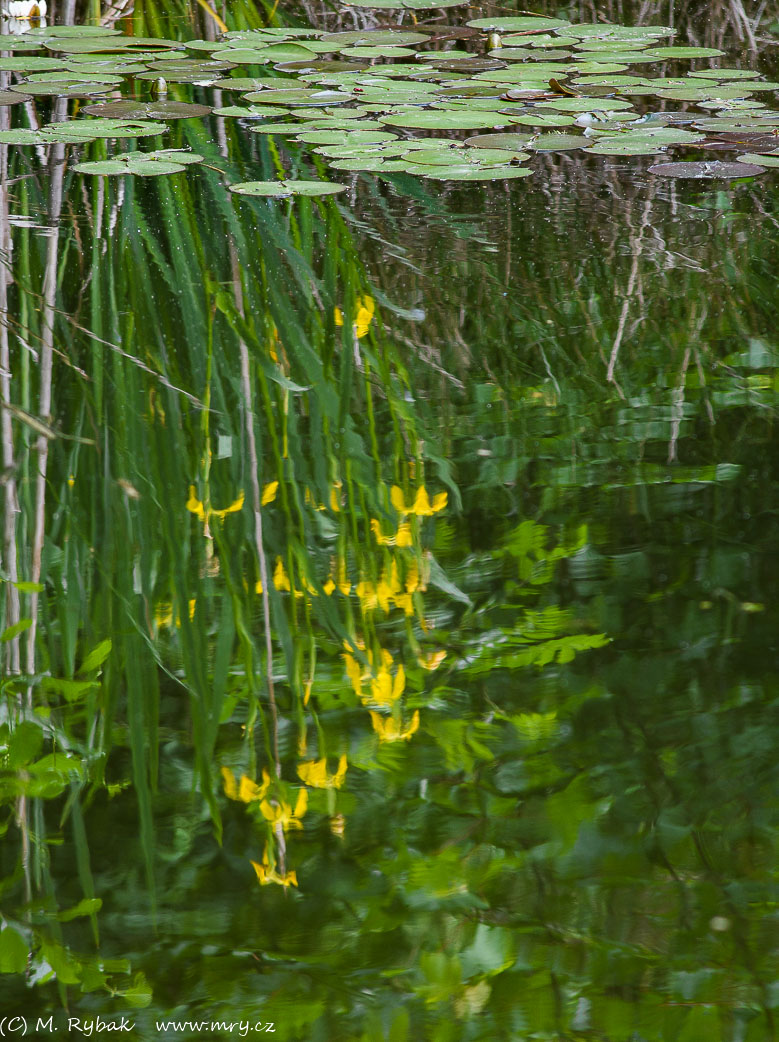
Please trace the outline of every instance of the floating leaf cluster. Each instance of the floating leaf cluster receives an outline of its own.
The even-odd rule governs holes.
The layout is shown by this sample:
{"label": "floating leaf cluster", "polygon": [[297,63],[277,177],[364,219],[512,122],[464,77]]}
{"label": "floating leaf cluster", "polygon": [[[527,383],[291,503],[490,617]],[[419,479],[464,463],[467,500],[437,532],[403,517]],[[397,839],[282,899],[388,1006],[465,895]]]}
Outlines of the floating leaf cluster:
{"label": "floating leaf cluster", "polygon": [[[779,87],[751,70],[712,67],[723,55],[718,49],[670,44],[674,31],[668,27],[570,23],[566,20],[525,15],[474,19],[457,29],[419,25],[328,33],[308,27],[227,32],[220,41],[140,38],[93,26],[39,28],[3,43],[0,71],[13,81],[0,92],[0,107],[40,97],[98,98],[125,86],[135,96],[84,106],[78,118],[38,127],[0,131],[0,144],[17,145],[85,144],[101,138],[126,139],[163,134],[170,120],[209,116],[238,119],[254,133],[293,138],[326,160],[333,170],[390,176],[402,173],[443,181],[506,180],[530,176],[535,154],[583,149],[595,157],[664,156],[671,149],[694,149],[698,154],[682,161],[654,163],[649,172],[676,177],[732,179],[760,174],[779,163],[779,113],[763,104]],[[128,152],[95,162],[78,161],[75,170],[96,175],[178,173],[200,158],[157,151]],[[282,179],[278,181],[251,181],[231,186],[235,194],[268,197],[332,194],[344,186],[309,180]],[[238,94],[240,102],[216,107],[166,99],[169,82]],[[394,0],[380,4],[352,0],[353,6],[416,10],[455,5],[417,0]],[[705,148],[737,152],[732,163],[700,160]],[[683,75],[665,75],[687,60],[699,66]],[[142,98],[154,87],[158,97]]]}

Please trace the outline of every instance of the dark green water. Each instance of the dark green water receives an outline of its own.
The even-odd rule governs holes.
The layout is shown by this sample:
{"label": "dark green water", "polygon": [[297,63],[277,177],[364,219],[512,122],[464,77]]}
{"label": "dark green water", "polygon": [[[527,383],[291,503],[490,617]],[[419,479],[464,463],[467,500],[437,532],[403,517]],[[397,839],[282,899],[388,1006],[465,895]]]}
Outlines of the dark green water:
{"label": "dark green water", "polygon": [[[775,1037],[777,608],[779,505],[774,429],[779,403],[778,184],[774,175],[736,183],[663,181],[647,173],[651,160],[549,155],[527,181],[467,186],[351,175],[340,198],[254,201],[229,197],[223,182],[314,169],[294,145],[277,156],[240,126],[216,119],[177,122],[165,147],[196,146],[207,165],[188,177],[105,180],[73,174],[62,151],[3,150],[2,336],[8,340],[2,394],[5,625],[3,685],[0,790],[0,1016],[25,1016],[31,1036],[83,1035],[67,1018],[132,1021],[136,1039],[262,1035],[298,1042],[492,1039],[621,1042],[765,1042]],[[51,358],[51,407],[40,397]]]}

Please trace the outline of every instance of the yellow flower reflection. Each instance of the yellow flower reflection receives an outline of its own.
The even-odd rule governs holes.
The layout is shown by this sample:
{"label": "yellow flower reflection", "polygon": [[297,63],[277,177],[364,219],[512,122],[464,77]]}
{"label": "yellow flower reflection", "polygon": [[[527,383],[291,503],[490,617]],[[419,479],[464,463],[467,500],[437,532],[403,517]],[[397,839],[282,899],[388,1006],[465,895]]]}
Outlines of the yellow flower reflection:
{"label": "yellow flower reflection", "polygon": [[263,816],[273,827],[280,825],[286,833],[290,828],[302,829],[302,824],[300,820],[305,813],[308,801],[308,790],[304,788],[300,790],[294,811],[290,804],[281,799],[272,803],[265,799],[260,804],[260,809]]}
{"label": "yellow flower reflection", "polygon": [[332,789],[341,787],[343,783],[347,769],[347,758],[345,754],[340,757],[336,773],[328,775],[326,758],[302,763],[298,765],[297,772],[302,781],[307,785],[316,788]]}
{"label": "yellow flower reflection", "polygon": [[[159,628],[170,626],[174,622],[172,602],[160,602],[155,608],[154,612],[155,616],[155,622]],[[194,617],[196,606],[196,598],[191,598],[188,603],[188,613],[191,621]],[[181,624],[181,620],[177,613],[175,620],[175,625],[180,628]]]}
{"label": "yellow flower reflection", "polygon": [[373,518],[370,522],[370,526],[378,545],[385,546],[411,547],[413,544],[410,524],[406,521],[401,522],[395,535],[384,535],[382,531],[380,523],[377,519]]}
{"label": "yellow flower reflection", "polygon": [[231,799],[249,804],[254,801],[263,801],[270,784],[270,779],[267,771],[263,769],[263,784],[259,786],[244,774],[238,783],[234,774],[228,767],[222,766],[221,771],[225,794]]}
{"label": "yellow flower reflection", "polygon": [[297,887],[298,883],[295,871],[290,871],[283,875],[279,874],[276,870],[275,866],[271,866],[269,860],[267,846],[263,855],[263,860],[261,864],[252,860],[251,863],[256,873],[260,885],[278,884],[286,888],[291,885]]}
{"label": "yellow flower reflection", "polygon": [[405,688],[405,674],[403,666],[399,666],[394,678],[385,665],[380,668],[376,676],[371,679],[371,700],[380,706],[391,707],[401,696]]}
{"label": "yellow flower reflection", "polygon": [[[359,339],[367,335],[371,323],[375,312],[375,302],[369,295],[357,298],[357,314],[353,326],[355,336]],[[342,310],[336,307],[334,311],[335,324],[339,327],[343,327],[344,321]]]}
{"label": "yellow flower reflection", "polygon": [[[206,510],[204,503],[197,498],[195,485],[189,485],[189,496],[185,508],[197,516],[199,520],[205,524],[211,517],[218,517],[223,519],[227,514],[239,512],[243,506],[246,495],[242,489],[237,498],[228,506],[222,509],[211,508]],[[279,481],[273,481],[264,486],[261,497],[261,505],[267,505],[275,500],[279,485]]]}
{"label": "yellow flower reflection", "polygon": [[443,649],[424,655],[418,655],[418,661],[421,667],[429,671],[435,671],[446,657],[447,652]]}
{"label": "yellow flower reflection", "polygon": [[213,516],[223,518],[228,514],[240,511],[243,505],[245,496],[242,490],[236,500],[226,508],[220,510],[214,509],[206,510],[203,502],[198,499],[196,493],[196,489],[194,485],[189,485],[189,497],[186,504],[186,508],[193,513],[204,523]]}
{"label": "yellow flower reflection", "polygon": [[407,727],[403,729],[402,724],[390,717],[382,717],[378,712],[370,711],[373,728],[376,732],[381,742],[394,742],[403,740],[408,741],[419,728],[419,711],[415,710],[410,723]]}
{"label": "yellow flower reflection", "polygon": [[413,504],[407,504],[402,491],[399,486],[393,484],[390,495],[392,504],[398,513],[404,515],[431,516],[445,508],[448,501],[448,494],[444,492],[435,495],[431,504],[426,488],[422,485],[417,491]]}

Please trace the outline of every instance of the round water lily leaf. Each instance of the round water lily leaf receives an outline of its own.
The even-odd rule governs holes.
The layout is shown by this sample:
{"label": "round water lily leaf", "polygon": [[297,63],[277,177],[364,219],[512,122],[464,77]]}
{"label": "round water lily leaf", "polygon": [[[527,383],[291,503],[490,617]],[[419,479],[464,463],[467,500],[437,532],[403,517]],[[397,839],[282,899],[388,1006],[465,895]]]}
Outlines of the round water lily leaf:
{"label": "round water lily leaf", "polygon": [[574,116],[562,114],[531,111],[525,113],[518,111],[516,115],[508,110],[504,110],[510,113],[510,122],[515,125],[524,126],[555,127],[570,126],[576,122]]}
{"label": "round water lily leaf", "polygon": [[520,151],[533,139],[533,134],[517,134],[509,133],[503,134],[498,133],[494,134],[478,135],[466,139],[463,145],[470,147],[491,149],[505,149],[511,151]]}
{"label": "round water lily leaf", "polygon": [[316,38],[321,35],[321,31],[310,27],[266,27],[259,29],[248,29],[228,31],[225,35],[225,40],[229,41],[265,38],[283,39],[296,37],[301,38]]}
{"label": "round water lily leaf", "polygon": [[324,43],[333,44],[335,48],[358,45],[379,45],[406,46],[426,43],[429,39],[429,35],[416,32],[382,30],[347,31],[325,34],[319,39]]}
{"label": "round water lily leaf", "polygon": [[233,194],[257,197],[289,197],[293,194],[284,181],[268,182],[257,181],[234,184],[228,187]]}
{"label": "round water lily leaf", "polygon": [[462,149],[457,147],[451,147],[447,149],[426,149],[410,150],[401,154],[407,161],[429,166],[442,166],[463,165],[469,160],[469,156],[465,155]]}
{"label": "round water lily leaf", "polygon": [[407,168],[406,162],[402,160],[390,159],[384,159],[379,156],[366,156],[362,158],[349,158],[341,160],[336,159],[329,165],[334,169],[338,170],[351,171],[377,172],[381,171],[388,172],[404,172]]}
{"label": "round water lily leaf", "polygon": [[577,77],[576,82],[576,89],[583,87],[599,86],[617,88],[625,86],[642,86],[651,85],[651,81],[640,77],[625,75],[610,75],[606,76],[601,74],[597,75],[586,75]]}
{"label": "round water lily leaf", "polygon": [[232,106],[226,106],[213,110],[213,115],[224,118],[262,119],[280,115],[287,115],[289,111],[286,107],[262,106],[242,106],[234,105]]}
{"label": "round water lily leaf", "polygon": [[[51,38],[44,40],[42,46],[48,50],[54,51],[64,54],[97,53],[110,54],[128,51],[131,47],[136,50],[133,38],[117,36],[107,37],[101,36],[90,39],[72,38],[55,39]],[[171,42],[170,49],[177,49],[179,45]]]}
{"label": "round water lily leaf", "polygon": [[501,85],[475,85],[466,79],[461,85],[441,87],[434,92],[435,98],[458,98],[465,99],[488,98],[500,98],[502,91]]}
{"label": "round water lily leaf", "polygon": [[0,131],[0,144],[5,144],[19,146],[27,146],[47,143],[41,132],[27,129],[20,129],[16,130],[6,130]]}
{"label": "round water lily leaf", "polygon": [[560,151],[565,151],[579,149],[588,149],[593,145],[593,140],[582,135],[576,135],[560,133],[549,133],[540,135],[527,143],[527,148],[537,152]]}
{"label": "round water lily leaf", "polygon": [[96,176],[123,176],[129,173],[128,165],[125,161],[119,160],[103,160],[105,161],[84,162],[76,164],[72,168],[75,172],[88,174]]}
{"label": "round water lily leaf", "polygon": [[456,111],[473,113],[478,112],[510,112],[514,110],[523,111],[526,107],[522,105],[514,105],[507,109],[505,100],[501,98],[483,98],[461,99],[450,97],[440,100],[437,96],[431,101],[431,106],[436,109],[444,109],[450,111]]}
{"label": "round water lily leaf", "polygon": [[509,123],[509,119],[499,113],[457,111],[442,109],[392,114],[378,117],[381,123],[390,126],[413,129],[454,130],[478,129],[503,126]]}
{"label": "round water lily leaf", "polygon": [[61,141],[70,140],[84,140],[85,134],[89,140],[133,138],[164,134],[169,129],[165,123],[150,121],[112,119],[106,118],[95,118],[86,120],[81,119],[52,124],[42,129],[48,138]]}
{"label": "round water lily leaf", "polygon": [[737,162],[747,165],[748,164],[763,167],[779,167],[779,154],[746,153],[737,157]]}
{"label": "round water lily leaf", "polygon": [[569,27],[571,23],[564,19],[557,19],[538,16],[517,16],[503,17],[497,16],[495,17],[484,17],[468,21],[466,25],[473,28],[507,32],[548,32],[557,28]]}
{"label": "round water lily leaf", "polygon": [[8,34],[3,40],[3,51],[18,53],[28,52],[40,50],[43,45],[42,41],[33,37],[32,31],[22,36]]}
{"label": "round water lily leaf", "polygon": [[751,69],[721,69],[713,69],[695,70],[694,75],[695,78],[704,78],[724,81],[744,79],[750,80],[755,78],[755,71]]}
{"label": "round water lily leaf", "polygon": [[553,49],[570,47],[578,43],[578,38],[561,34],[542,34],[533,34],[526,37],[526,44],[528,48]]}
{"label": "round water lily leaf", "polygon": [[327,182],[286,180],[274,182],[264,181],[247,182],[231,185],[228,189],[235,194],[260,197],[283,197],[295,195],[306,196],[320,196],[337,194],[345,190],[345,186]]}
{"label": "round water lily leaf", "polygon": [[143,81],[156,81],[162,78],[170,83],[191,84],[206,86],[212,86],[218,77],[222,75],[222,70],[215,70],[211,72],[201,71],[177,72],[163,73],[157,69],[143,73],[137,74],[136,79]]}
{"label": "round water lily leaf", "polygon": [[147,63],[150,70],[159,70],[167,75],[186,72],[203,73],[221,72],[233,68],[235,63],[228,61],[219,61],[203,59],[190,59],[177,57],[173,59],[152,60]]}
{"label": "round water lily leaf", "polygon": [[276,62],[283,62],[297,60],[305,60],[310,57],[316,58],[318,50],[301,43],[275,43],[262,48],[258,48],[252,52],[244,50],[229,53],[229,61],[239,61],[235,56],[236,52],[247,56],[251,53],[258,54],[267,59]]}
{"label": "round water lily leaf", "polygon": [[613,55],[605,56],[597,61],[585,60],[579,60],[581,56],[573,55],[576,61],[572,63],[569,71],[571,75],[585,74],[602,75],[607,75],[626,71],[630,64],[635,64],[635,59],[632,55]]}
{"label": "round water lily leaf", "polygon": [[635,141],[639,139],[650,140],[664,145],[681,144],[690,145],[704,140],[705,135],[672,127],[659,126],[655,127],[643,125],[637,127],[632,127],[622,136]]}
{"label": "round water lily leaf", "polygon": [[339,53],[345,57],[360,59],[391,58],[399,58],[413,56],[414,51],[403,47],[386,45],[372,46],[346,46],[340,49]]}
{"label": "round water lily leaf", "polygon": [[341,145],[376,144],[398,140],[397,136],[388,132],[378,131],[306,130],[298,135],[298,140],[307,144]]}
{"label": "round water lily leaf", "polygon": [[288,135],[295,135],[301,132],[301,123],[288,123],[278,123],[264,124],[261,126],[254,126],[249,128],[250,132],[255,134]]}
{"label": "round water lily leaf", "polygon": [[220,90],[239,91],[245,91],[265,89],[293,89],[297,90],[306,88],[300,86],[300,81],[294,78],[281,76],[277,77],[243,77],[235,77],[221,78],[214,82],[213,87]]}
{"label": "round water lily leaf", "polygon": [[10,85],[10,90],[28,94],[34,97],[64,97],[69,98],[82,97],[87,98],[107,93],[115,88],[115,83],[109,82],[85,82],[75,77],[72,81],[36,82],[27,81],[22,85]]}
{"label": "round water lily leaf", "polygon": [[[318,93],[315,89],[305,88],[253,91],[243,95],[243,99],[255,104],[262,105],[266,104],[294,106],[308,100]],[[343,100],[349,100],[348,95]]]}
{"label": "round water lily leaf", "polygon": [[595,55],[603,52],[612,53],[622,52],[630,50],[637,52],[642,52],[645,48],[649,46],[646,42],[634,41],[629,44],[625,43],[620,44],[616,42],[614,37],[605,39],[585,40],[574,45],[576,50],[580,53],[584,52]]}
{"label": "round water lily leaf", "polygon": [[63,67],[63,60],[49,57],[32,55],[0,58],[0,72],[18,72],[26,74],[38,71],[59,70]]}
{"label": "round water lily leaf", "polygon": [[197,153],[188,151],[183,149],[162,149],[149,152],[139,153],[131,153],[132,161],[135,161],[142,156],[145,162],[150,160],[170,162],[185,166],[193,165],[197,165],[204,162],[205,157]]}
{"label": "round water lily leaf", "polygon": [[[325,131],[348,132],[352,134],[358,132],[383,132],[386,128],[376,119],[340,120],[333,117],[317,121],[307,121],[300,126],[300,131]],[[292,110],[291,115],[299,115],[304,110]]]}
{"label": "round water lily leaf", "polygon": [[[84,61],[67,61],[64,66],[67,71],[78,76],[92,72],[103,74],[110,76],[117,75],[126,77],[147,71],[148,67],[145,63],[133,61],[117,61],[109,56],[90,56],[101,60],[88,62]],[[84,55],[79,58],[91,57]]]}
{"label": "round water lily leaf", "polygon": [[171,161],[162,151],[158,153],[132,153],[110,160],[80,163],[75,165],[73,169],[78,172],[99,176],[133,175],[142,176],[160,176],[179,173],[186,169],[183,163]]}
{"label": "round water lily leaf", "polygon": [[657,56],[664,60],[679,59],[708,58],[721,56],[725,53],[717,48],[688,46],[679,46],[672,45],[659,48],[653,48],[649,53]]}
{"label": "round water lily leaf", "polygon": [[113,36],[121,35],[121,30],[101,26],[81,25],[62,25],[43,28],[36,35],[54,38],[89,38]]}
{"label": "round water lily leaf", "polygon": [[470,166],[434,167],[426,167],[420,166],[415,169],[413,164],[406,165],[406,171],[410,173],[416,173],[418,169],[427,179],[451,181],[493,181],[522,178],[530,176],[534,171],[525,167],[517,166],[499,166],[475,167]]}
{"label": "round water lily leaf", "polygon": [[610,112],[631,108],[631,103],[623,99],[611,98],[561,97],[561,98],[548,101],[539,102],[537,107],[546,110],[551,110],[561,112],[572,112],[576,113],[597,111]]}
{"label": "round water lily leaf", "polygon": [[487,51],[489,58],[506,62],[519,62],[531,59],[538,58],[544,52],[536,52],[524,47],[512,47],[503,46]]}
{"label": "round water lily leaf", "polygon": [[16,91],[0,90],[0,107],[10,106],[32,100],[32,95],[25,94],[20,91]]}
{"label": "round water lily leaf", "polygon": [[[218,64],[219,68],[239,65],[265,65],[270,63],[271,56],[259,50],[230,48],[213,54],[212,58],[221,59]],[[209,64],[204,62],[202,67],[207,68]],[[307,53],[303,50],[301,56]]]}
{"label": "round water lily leaf", "polygon": [[370,67],[360,63],[335,60],[318,59],[314,61],[300,61],[277,63],[274,68],[284,71],[346,73],[362,71]]}
{"label": "round water lily leaf", "polygon": [[[736,82],[731,81],[724,83],[724,88],[730,91],[740,90],[745,92],[745,94],[758,92],[775,92],[779,91],[779,83],[772,81],[750,80],[740,80]],[[719,93],[716,97],[723,97],[723,93]],[[722,91],[723,86],[720,86],[717,90]]]}
{"label": "round water lily leaf", "polygon": [[598,155],[629,156],[654,155],[663,151],[665,146],[660,143],[654,143],[645,139],[638,141],[607,139],[599,140],[588,149],[590,153]]}
{"label": "round water lily leaf", "polygon": [[698,89],[694,88],[688,89],[675,89],[660,90],[656,92],[657,98],[681,101],[696,102],[715,100],[725,100],[735,98],[743,98],[748,96],[748,92],[735,89]]}
{"label": "round water lily leaf", "polygon": [[185,165],[175,162],[144,157],[130,160],[126,163],[128,173],[137,176],[149,177],[164,176],[179,173],[185,171]]}
{"label": "round water lily leaf", "polygon": [[[530,152],[514,149],[482,146],[476,148],[471,151],[470,155],[466,152],[469,159],[473,158],[477,163],[498,163],[505,164],[509,162],[521,162],[531,158]],[[426,150],[425,154],[429,154],[430,150]]]}
{"label": "round water lily leaf", "polygon": [[85,106],[82,111],[91,115],[120,119],[140,120],[144,119],[171,120],[202,117],[207,115],[213,110],[208,106],[163,99],[150,102],[133,101],[129,100],[114,101],[95,105]]}
{"label": "round water lily leaf", "polygon": [[436,59],[431,67],[441,72],[453,72],[460,73],[483,72],[493,69],[502,69],[504,65],[503,61],[497,61],[493,58],[458,58],[454,61],[449,58],[442,60]]}
{"label": "round water lily leaf", "polygon": [[123,77],[89,71],[76,74],[67,70],[46,72],[37,72],[30,76],[26,82],[25,86],[31,86],[41,83],[60,83],[71,85],[78,83],[88,86],[94,83],[99,84],[110,84],[114,86],[120,85],[123,81]]}
{"label": "round water lily leaf", "polygon": [[686,162],[657,164],[649,167],[649,172],[657,175],[677,178],[700,179],[720,179],[731,180],[742,177],[763,175],[767,171],[759,165],[733,162],[710,161],[712,162]]}

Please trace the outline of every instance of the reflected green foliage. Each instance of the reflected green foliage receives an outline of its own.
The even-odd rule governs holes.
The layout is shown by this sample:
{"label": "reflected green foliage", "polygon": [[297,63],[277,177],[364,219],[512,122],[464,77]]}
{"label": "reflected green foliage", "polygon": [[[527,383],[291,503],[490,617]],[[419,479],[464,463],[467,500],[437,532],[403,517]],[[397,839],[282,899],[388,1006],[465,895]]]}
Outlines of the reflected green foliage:
{"label": "reflected green foliage", "polygon": [[[776,250],[768,228],[779,199],[769,184],[674,183],[622,176],[634,159],[595,166],[583,152],[538,156],[544,183],[518,195],[483,184],[440,188],[397,173],[390,186],[358,177],[335,198],[239,198],[224,184],[311,179],[318,171],[310,152],[216,118],[177,121],[151,147],[204,158],[183,176],[94,178],[77,170],[62,141],[45,154],[0,145],[3,509],[0,756],[0,970],[4,1002],[27,1016],[132,1016],[139,1037],[229,1037],[224,1029],[158,1030],[157,1020],[272,1022],[281,1040],[597,1040],[601,1042],[762,1042],[775,1036],[776,547]],[[138,6],[137,36],[175,36],[175,29]],[[177,101],[204,100],[185,84]]]}

